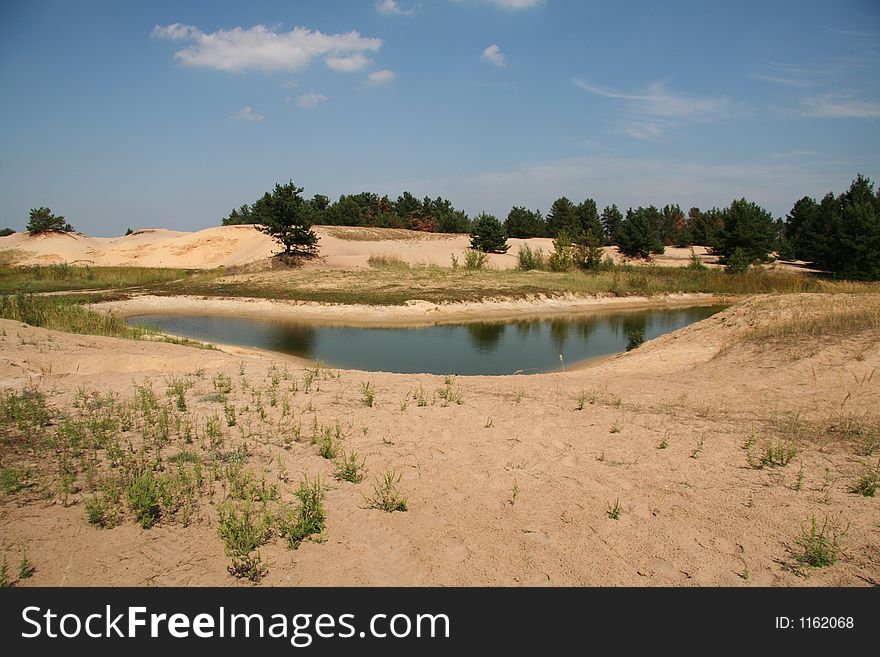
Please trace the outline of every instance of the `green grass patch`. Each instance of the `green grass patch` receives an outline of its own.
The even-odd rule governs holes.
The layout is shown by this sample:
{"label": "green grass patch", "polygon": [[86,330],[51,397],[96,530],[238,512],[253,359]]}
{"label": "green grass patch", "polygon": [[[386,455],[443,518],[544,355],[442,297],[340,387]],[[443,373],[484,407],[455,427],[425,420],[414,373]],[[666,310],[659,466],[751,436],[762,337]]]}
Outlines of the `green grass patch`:
{"label": "green grass patch", "polygon": [[[415,298],[437,303],[479,301],[487,298],[580,295],[647,296],[672,293],[704,293],[723,296],[770,293],[833,292],[861,293],[880,292],[880,285],[829,280],[810,275],[756,269],[741,276],[731,276],[720,270],[642,265],[624,265],[597,272],[568,271],[562,272],[451,268],[431,265],[409,265],[392,256],[374,256],[369,270],[290,270],[266,272],[254,275],[230,276],[220,270],[197,273],[184,280],[154,285],[151,291],[164,295],[188,294],[279,299],[342,304],[402,305]],[[400,269],[406,269],[406,277],[400,276]]]}
{"label": "green grass patch", "polygon": [[42,293],[81,290],[104,290],[146,286],[182,279],[190,275],[192,270],[171,268],[74,266],[67,264],[18,267],[0,264],[0,293],[29,292]]}
{"label": "green grass patch", "polygon": [[155,331],[147,327],[130,326],[122,319],[110,314],[100,313],[90,310],[71,298],[59,296],[39,296],[19,293],[14,295],[0,295],[0,317],[28,324],[32,326],[73,333],[137,339],[147,335],[156,335]]}

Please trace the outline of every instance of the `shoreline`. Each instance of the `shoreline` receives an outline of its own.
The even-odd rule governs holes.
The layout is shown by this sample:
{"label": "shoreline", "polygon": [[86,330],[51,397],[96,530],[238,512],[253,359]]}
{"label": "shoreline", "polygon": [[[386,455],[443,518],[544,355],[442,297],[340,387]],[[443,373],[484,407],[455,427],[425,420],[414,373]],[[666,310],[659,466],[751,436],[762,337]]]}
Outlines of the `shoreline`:
{"label": "shoreline", "polygon": [[91,305],[94,310],[111,313],[124,318],[150,314],[179,315],[193,314],[223,316],[256,317],[264,319],[292,320],[330,326],[383,327],[421,326],[438,324],[535,319],[614,311],[733,304],[734,298],[701,293],[683,293],[652,296],[613,297],[609,296],[578,297],[574,296],[487,300],[478,302],[434,303],[416,299],[400,306],[343,305],[244,297],[163,296],[143,295],[120,301],[99,302]]}

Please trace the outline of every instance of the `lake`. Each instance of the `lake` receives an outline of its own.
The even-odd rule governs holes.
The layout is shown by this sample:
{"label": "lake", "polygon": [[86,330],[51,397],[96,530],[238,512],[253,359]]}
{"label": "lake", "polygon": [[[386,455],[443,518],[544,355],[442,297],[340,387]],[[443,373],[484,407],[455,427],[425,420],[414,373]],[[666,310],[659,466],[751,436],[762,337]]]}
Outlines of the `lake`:
{"label": "lake", "polygon": [[128,318],[129,324],[142,324],[158,328],[161,332],[202,341],[256,348],[297,356],[337,368],[406,373],[481,375],[531,374],[561,369],[560,354],[567,365],[636,348],[642,343],[706,318],[721,310],[725,306],[701,306],[673,309],[633,310],[516,321],[443,324],[414,327],[367,327],[333,326],[284,320],[210,315],[141,315]]}

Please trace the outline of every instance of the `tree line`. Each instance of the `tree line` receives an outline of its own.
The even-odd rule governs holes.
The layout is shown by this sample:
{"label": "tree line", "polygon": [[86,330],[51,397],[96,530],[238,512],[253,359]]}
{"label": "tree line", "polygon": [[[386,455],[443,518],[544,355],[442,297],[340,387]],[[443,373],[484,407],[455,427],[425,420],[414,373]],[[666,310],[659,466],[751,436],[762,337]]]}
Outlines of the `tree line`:
{"label": "tree line", "polygon": [[[588,198],[576,204],[565,196],[555,200],[545,218],[541,211],[514,205],[503,222],[491,214],[481,213],[472,219],[443,197],[419,199],[406,191],[395,199],[367,192],[341,196],[334,203],[320,193],[306,200],[291,182],[268,193],[252,205],[241,205],[221,221],[223,225],[255,223],[278,234],[287,254],[297,250],[312,251],[318,239],[309,227],[314,224],[400,228],[431,232],[470,233],[472,248],[488,253],[502,253],[508,250],[507,238],[550,237],[557,241],[556,253],[573,253],[575,262],[587,270],[602,265],[602,246],[617,246],[625,256],[646,258],[663,253],[666,246],[708,246],[731,271],[742,271],[752,264],[768,261],[774,257],[803,260],[840,278],[880,280],[880,188],[876,193],[870,180],[859,174],[846,192],[837,195],[830,192],[819,202],[807,196],[797,201],[784,220],[745,198],[734,200],[728,207],[703,210],[693,206],[686,214],[678,204],[629,208],[624,215],[616,205],[606,206],[600,214],[595,200]],[[292,215],[283,221],[271,217],[281,211],[272,205],[289,204]]]}

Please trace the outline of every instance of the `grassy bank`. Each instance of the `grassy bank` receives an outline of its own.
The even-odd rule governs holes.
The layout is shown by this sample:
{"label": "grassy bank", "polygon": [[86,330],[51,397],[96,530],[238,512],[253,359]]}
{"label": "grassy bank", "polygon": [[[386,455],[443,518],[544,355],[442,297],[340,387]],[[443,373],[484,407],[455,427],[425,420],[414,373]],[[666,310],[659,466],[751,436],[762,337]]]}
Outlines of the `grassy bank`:
{"label": "grassy bank", "polygon": [[161,295],[195,295],[264,298],[342,304],[401,305],[415,298],[435,303],[475,302],[487,299],[574,295],[648,296],[675,293],[703,293],[721,296],[731,296],[770,293],[853,293],[880,292],[880,284],[837,281],[803,273],[756,269],[734,276],[717,269],[627,265],[597,272],[553,272],[486,269],[470,270],[436,266],[412,266],[392,258],[373,258],[371,269],[245,268],[193,271],[189,270],[128,267],[74,267],[66,265],[20,268],[0,266],[0,294],[16,293],[79,292],[90,290],[123,293],[147,293]]}
{"label": "grassy bank", "polygon": [[0,264],[0,294],[20,292],[31,292],[38,293],[71,291],[91,289],[100,290],[119,289],[152,285],[181,279],[190,274],[189,270],[168,268],[124,267],[84,267],[61,264],[44,266],[16,267]]}
{"label": "grassy bank", "polygon": [[0,295],[0,318],[17,321],[37,327],[72,333],[131,339],[148,339],[203,348],[213,349],[213,346],[190,340],[160,334],[157,329],[146,326],[127,324],[125,320],[110,314],[92,311],[82,304],[92,299],[85,296],[39,296],[19,293],[14,295]]}
{"label": "grassy bank", "polygon": [[225,276],[217,271],[196,274],[186,280],[152,286],[155,293],[264,298],[346,304],[401,305],[410,300],[419,299],[435,303],[479,301],[496,298],[523,298],[535,296],[589,295],[646,296],[673,293],[705,293],[722,296],[768,293],[838,292],[853,293],[880,292],[880,285],[828,280],[804,274],[756,270],[740,275],[731,275],[716,269],[698,270],[683,268],[648,266],[626,266],[595,273],[574,271],[562,273],[508,270],[480,270],[472,271],[432,266],[409,266],[393,263],[365,270],[276,270],[254,274]]}

